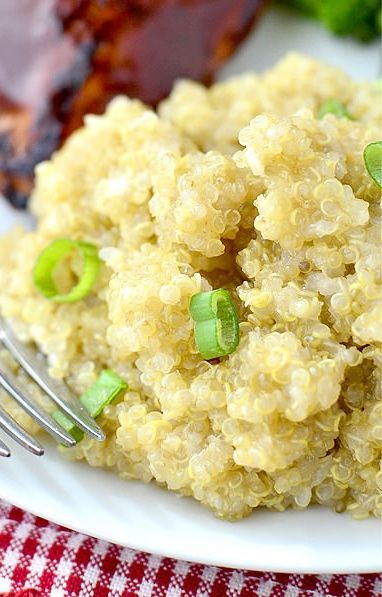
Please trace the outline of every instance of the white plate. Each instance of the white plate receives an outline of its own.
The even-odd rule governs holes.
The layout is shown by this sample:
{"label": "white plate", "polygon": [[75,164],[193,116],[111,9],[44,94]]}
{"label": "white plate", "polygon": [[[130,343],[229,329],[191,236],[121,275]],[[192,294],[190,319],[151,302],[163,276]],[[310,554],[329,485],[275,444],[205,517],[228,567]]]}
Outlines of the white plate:
{"label": "white plate", "polygon": [[[63,460],[52,445],[48,444],[45,456],[39,459],[14,446],[12,459],[0,461],[0,497],[43,517],[90,535],[133,548],[187,560],[238,568],[305,573],[310,572],[374,572],[381,568],[382,535],[380,523],[376,520],[354,521],[348,516],[317,507],[301,512],[290,511],[281,513],[258,510],[249,518],[234,524],[215,519],[211,513],[192,499],[180,498],[155,486],[134,482],[123,482],[111,473],[89,467],[82,463],[71,463]],[[363,46],[351,41],[334,39],[313,22],[305,21],[280,10],[272,10],[224,71],[224,76],[252,69],[260,70],[271,65],[287,51],[295,49],[339,65],[356,77],[376,78],[378,68],[378,44]],[[25,214],[17,214],[8,208],[0,197],[0,232],[8,229],[11,224],[26,221]]]}
{"label": "white plate", "polygon": [[290,511],[279,513],[262,510],[239,522],[233,523],[218,520],[205,508],[190,498],[179,498],[174,494],[150,484],[121,481],[113,473],[91,468],[85,464],[64,462],[54,446],[48,445],[46,454],[40,459],[16,447],[10,459],[2,459],[0,466],[0,495],[12,503],[65,526],[119,544],[145,551],[187,560],[238,568],[302,573],[374,572],[381,567],[381,528],[377,520],[356,521],[343,514],[336,514],[327,509],[315,507],[302,512]]}

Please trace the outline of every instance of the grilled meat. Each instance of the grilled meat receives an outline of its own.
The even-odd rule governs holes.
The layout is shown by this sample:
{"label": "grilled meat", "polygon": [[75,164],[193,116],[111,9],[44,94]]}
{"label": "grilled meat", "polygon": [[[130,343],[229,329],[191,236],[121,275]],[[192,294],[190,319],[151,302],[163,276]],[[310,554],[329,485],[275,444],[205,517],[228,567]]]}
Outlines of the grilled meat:
{"label": "grilled meat", "polygon": [[86,112],[101,113],[113,95],[123,93],[154,105],[169,92],[176,77],[187,77],[209,83],[218,66],[228,57],[248,30],[263,0],[16,0],[1,0],[0,7],[0,190],[16,207],[24,207],[33,183],[33,171],[36,164],[50,155],[71,132],[80,126]]}

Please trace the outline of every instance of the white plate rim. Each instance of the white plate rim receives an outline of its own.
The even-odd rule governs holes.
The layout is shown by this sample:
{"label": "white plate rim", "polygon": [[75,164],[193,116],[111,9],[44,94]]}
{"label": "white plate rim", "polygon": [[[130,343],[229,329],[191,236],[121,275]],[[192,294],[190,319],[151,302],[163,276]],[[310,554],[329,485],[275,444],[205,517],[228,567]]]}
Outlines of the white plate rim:
{"label": "white plate rim", "polygon": [[[12,446],[12,458],[31,491],[26,492],[17,483],[13,468],[5,469],[4,464],[11,464],[11,459],[0,464],[4,474],[0,476],[0,498],[36,515],[72,530],[128,548],[172,558],[208,565],[240,569],[302,574],[334,574],[373,573],[382,571],[382,524],[378,519],[352,520],[349,514],[338,514],[325,507],[313,506],[303,511],[289,510],[280,513],[259,508],[249,517],[235,523],[216,519],[209,510],[191,498],[181,498],[151,483],[147,485],[137,481],[122,481],[113,472],[89,467],[86,463],[63,460],[52,442],[43,440],[47,452],[40,461],[17,446]],[[66,487],[72,484],[71,501],[66,505],[55,475],[58,469]],[[107,520],[108,512],[101,504],[107,493],[103,488],[109,488],[115,513]],[[154,521],[152,509],[159,505],[160,517]],[[123,517],[128,508],[132,508],[132,516]],[[94,499],[95,487],[100,493],[99,499]],[[88,511],[94,513],[95,518],[86,518]],[[316,537],[316,542],[306,538],[306,534]]]}

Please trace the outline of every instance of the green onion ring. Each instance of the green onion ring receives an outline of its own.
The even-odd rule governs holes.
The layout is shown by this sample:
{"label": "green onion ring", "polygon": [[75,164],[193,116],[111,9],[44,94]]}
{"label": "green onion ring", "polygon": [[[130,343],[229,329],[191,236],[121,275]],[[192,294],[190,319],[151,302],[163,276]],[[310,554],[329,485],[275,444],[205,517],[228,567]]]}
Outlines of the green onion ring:
{"label": "green onion ring", "polygon": [[323,103],[320,107],[317,115],[320,120],[327,114],[332,114],[339,118],[345,118],[353,120],[353,118],[345,106],[336,99],[330,99]]}
{"label": "green onion ring", "polygon": [[[91,417],[96,418],[102,412],[106,405],[110,404],[123,390],[127,389],[127,384],[116,373],[109,369],[105,369],[101,373],[95,383],[81,395],[80,400],[82,404],[89,413]],[[73,421],[65,414],[59,410],[55,410],[52,415],[56,422],[63,427],[66,431],[70,433],[77,442],[81,441],[84,436],[83,431],[77,427]]]}
{"label": "green onion ring", "polygon": [[121,391],[127,388],[127,384],[115,373],[110,368],[102,371],[99,377],[91,387],[81,395],[80,400],[82,404],[93,418],[97,417],[101,413],[105,406],[114,400]]}
{"label": "green onion ring", "polygon": [[365,148],[363,154],[364,163],[367,170],[370,176],[377,185],[382,189],[382,141],[378,141],[368,144]]}
{"label": "green onion ring", "polygon": [[239,343],[239,339],[240,335],[238,314],[229,292],[221,288],[211,291],[198,293],[192,296],[190,303],[190,312],[195,324],[195,339],[197,347],[202,356],[207,360],[228,355],[235,351]]}
{"label": "green onion ring", "polygon": [[72,436],[77,443],[82,440],[84,436],[84,432],[78,427],[76,425],[65,413],[59,410],[55,410],[52,414],[53,419],[67,432]]}
{"label": "green onion ring", "polygon": [[[55,240],[44,249],[37,258],[33,272],[33,278],[36,289],[45,297],[52,301],[59,303],[69,303],[79,301],[88,295],[95,283],[100,269],[101,261],[98,256],[98,249],[95,245],[81,241],[62,238]],[[63,259],[75,249],[79,250],[83,259],[83,269],[82,274],[77,284],[66,294],[60,294],[57,288],[53,277],[55,269]]]}

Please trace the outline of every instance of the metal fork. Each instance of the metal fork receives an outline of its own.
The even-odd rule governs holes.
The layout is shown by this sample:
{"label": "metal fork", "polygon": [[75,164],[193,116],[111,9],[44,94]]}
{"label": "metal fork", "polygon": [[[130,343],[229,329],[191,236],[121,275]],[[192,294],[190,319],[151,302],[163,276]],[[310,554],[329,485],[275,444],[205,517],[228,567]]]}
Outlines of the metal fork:
{"label": "metal fork", "polygon": [[[0,341],[9,351],[24,370],[59,407],[62,411],[70,417],[76,424],[80,428],[91,437],[99,441],[103,441],[106,435],[64,383],[53,379],[49,375],[44,361],[29,347],[20,342],[4,319],[0,315]],[[14,374],[0,363],[0,386],[44,429],[59,442],[68,447],[73,446],[76,442],[70,434],[66,431],[49,415],[43,409],[36,405],[28,393],[20,389],[19,384]],[[44,454],[44,448],[36,439],[32,437],[0,406],[0,428],[10,437],[33,454],[40,455]],[[8,446],[0,439],[0,456],[10,457],[11,452]]]}

